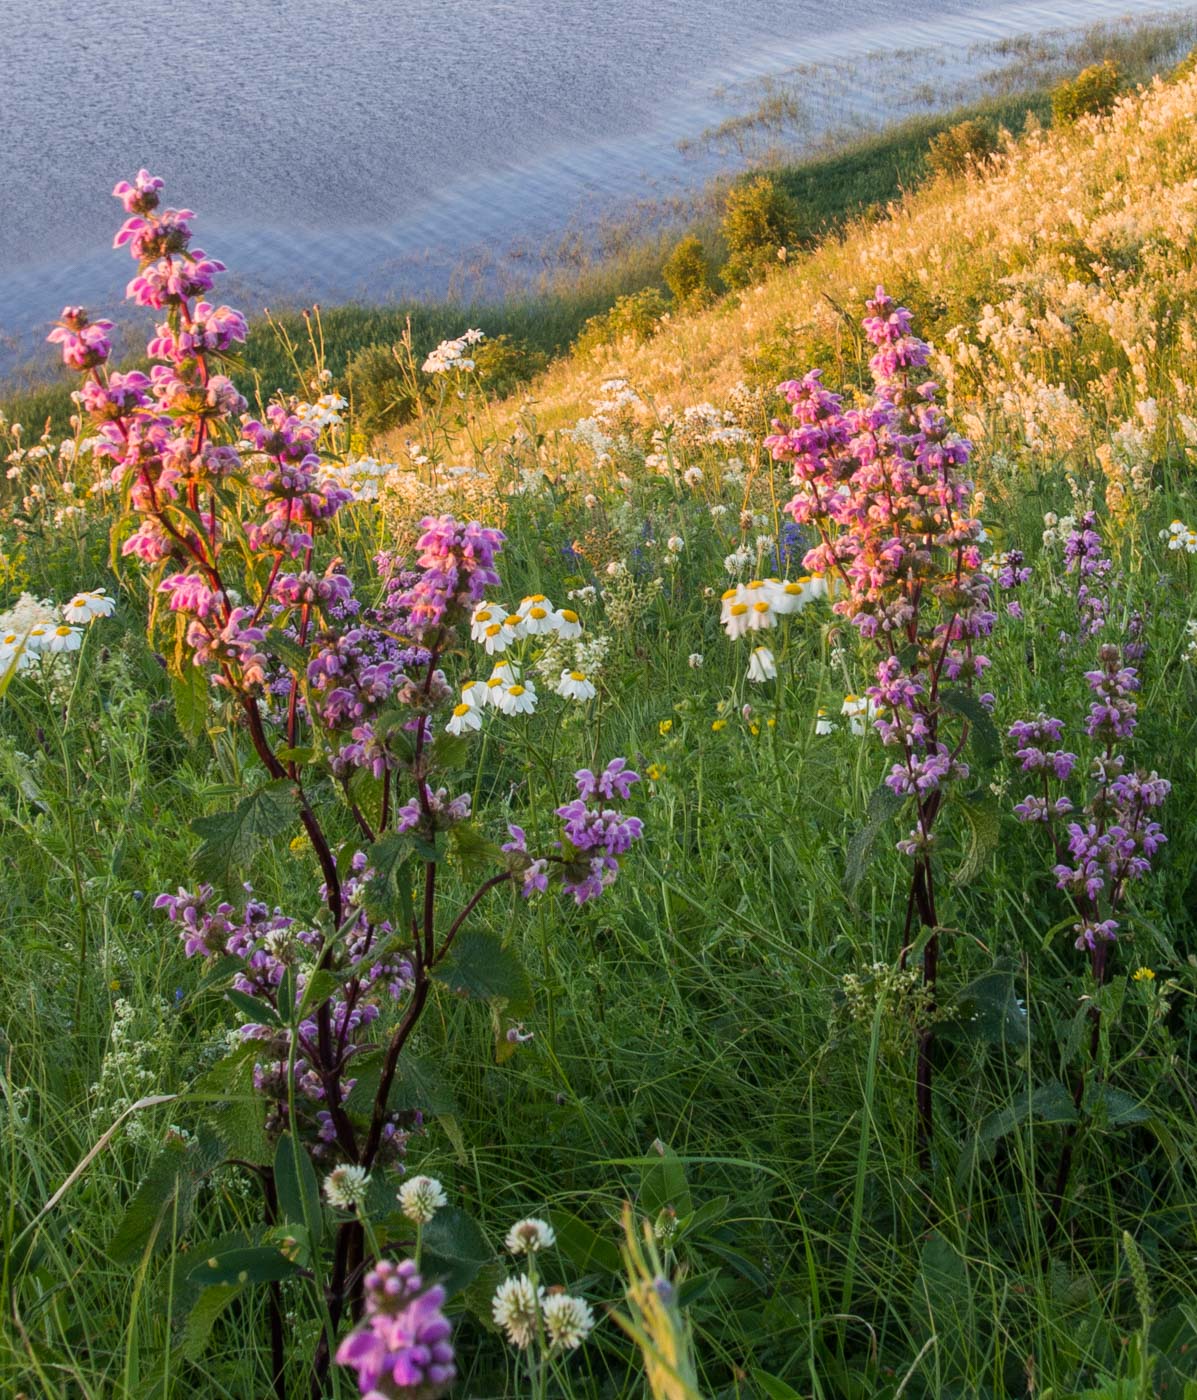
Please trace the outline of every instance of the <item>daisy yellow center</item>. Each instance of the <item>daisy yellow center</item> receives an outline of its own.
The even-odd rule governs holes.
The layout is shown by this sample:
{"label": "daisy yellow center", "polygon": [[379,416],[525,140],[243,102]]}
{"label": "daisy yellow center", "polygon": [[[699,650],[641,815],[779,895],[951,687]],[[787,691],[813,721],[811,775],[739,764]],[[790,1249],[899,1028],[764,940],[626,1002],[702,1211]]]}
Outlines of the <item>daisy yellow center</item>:
{"label": "daisy yellow center", "polygon": [[71,635],[72,629],[66,625],[62,625],[55,629],[55,635],[62,637]]}
{"label": "daisy yellow center", "polygon": [[769,602],[766,600],[762,600],[757,602],[753,605],[754,609],[757,613],[764,613],[768,611],[770,606]]}
{"label": "daisy yellow center", "polygon": [[748,612],[747,604],[742,603],[738,603],[733,605],[730,611],[733,616],[741,616]]}
{"label": "daisy yellow center", "polygon": [[571,679],[576,682],[581,682],[585,681],[586,677],[584,673],[577,671],[572,671],[570,674]]}
{"label": "daisy yellow center", "polygon": [[529,616],[537,620],[542,620],[548,615],[544,607],[536,606],[529,610]]}
{"label": "daisy yellow center", "polygon": [[467,703],[460,703],[454,708],[453,713],[454,717],[461,717],[469,713],[472,707]]}
{"label": "daisy yellow center", "polygon": [[502,629],[500,624],[491,624],[486,629],[486,636],[493,637],[499,634]]}
{"label": "daisy yellow center", "polygon": [[562,609],[560,613],[561,618],[568,623],[572,624],[578,622],[578,616],[574,611],[566,609]]}
{"label": "daisy yellow center", "polygon": [[506,625],[514,627],[519,625],[523,620],[522,616],[518,614],[512,614],[507,617],[505,621]]}
{"label": "daisy yellow center", "polygon": [[521,685],[517,684],[509,688],[508,694],[517,698],[525,694],[526,688]]}

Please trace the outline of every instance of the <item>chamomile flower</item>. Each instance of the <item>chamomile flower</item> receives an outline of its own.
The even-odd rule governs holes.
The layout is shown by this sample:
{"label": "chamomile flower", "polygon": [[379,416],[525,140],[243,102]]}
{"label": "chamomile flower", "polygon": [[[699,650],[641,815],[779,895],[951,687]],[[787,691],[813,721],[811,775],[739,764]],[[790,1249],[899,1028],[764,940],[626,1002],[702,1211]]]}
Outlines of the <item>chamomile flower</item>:
{"label": "chamomile flower", "polygon": [[496,703],[501,712],[506,715],[531,714],[535,712],[537,697],[535,689],[530,683],[526,684],[517,682],[503,688],[499,699]]}
{"label": "chamomile flower", "polygon": [[481,708],[487,704],[487,683],[482,680],[472,680],[465,683],[462,688],[462,699],[465,704],[475,708]]}
{"label": "chamomile flower", "polygon": [[747,675],[749,681],[755,683],[763,683],[777,678],[777,670],[774,657],[770,649],[763,646],[755,647],[751,654]]}
{"label": "chamomile flower", "polygon": [[323,1191],[327,1202],[335,1208],[351,1210],[365,1202],[370,1179],[365,1168],[359,1165],[346,1165],[337,1166],[324,1180]]}
{"label": "chamomile flower", "polygon": [[556,616],[546,599],[545,603],[533,603],[521,617],[522,631],[524,635],[533,636],[539,636],[554,631]]}
{"label": "chamomile flower", "polygon": [[750,625],[749,604],[743,601],[737,597],[726,606],[726,618],[723,624],[729,638],[734,641],[744,635],[749,629]]}
{"label": "chamomile flower", "polygon": [[813,597],[810,587],[811,580],[809,576],[796,580],[769,580],[769,596],[774,612],[779,615],[788,615],[801,611]]}
{"label": "chamomile flower", "polygon": [[114,612],[116,605],[115,600],[108,596],[102,588],[76,594],[62,609],[62,614],[65,621],[74,624],[86,624],[97,618],[110,616]]}
{"label": "chamomile flower", "polygon": [[42,650],[51,653],[71,652],[79,650],[82,644],[82,631],[65,623],[49,630],[42,645]]}
{"label": "chamomile flower", "polygon": [[816,736],[825,736],[835,732],[837,726],[833,720],[829,717],[826,709],[821,708],[817,711],[815,729]]}
{"label": "chamomile flower", "polygon": [[572,640],[582,635],[583,628],[577,613],[570,609],[559,609],[554,616],[554,626],[558,636],[565,640]]}
{"label": "chamomile flower", "polygon": [[752,631],[766,630],[775,626],[776,618],[770,597],[757,595],[748,607],[748,615],[747,630]]}
{"label": "chamomile flower", "polygon": [[580,701],[588,701],[596,697],[596,688],[583,672],[572,670],[563,670],[559,681],[556,687],[557,692],[565,698]]}
{"label": "chamomile flower", "polygon": [[470,627],[472,641],[484,643],[488,630],[492,624],[501,624],[508,611],[500,604],[483,602],[476,608],[471,616]]}
{"label": "chamomile flower", "polygon": [[451,717],[446,725],[446,731],[453,735],[460,735],[465,732],[481,730],[482,721],[481,714],[475,706],[466,701],[453,708]]}
{"label": "chamomile flower", "polygon": [[479,638],[487,654],[491,655],[503,653],[514,639],[513,631],[506,626],[504,619],[497,619],[486,623]]}
{"label": "chamomile flower", "polygon": [[428,1224],[439,1209],[447,1204],[447,1198],[441,1182],[431,1176],[417,1175],[407,1180],[400,1186],[397,1195],[401,1211],[406,1218],[413,1223],[421,1225]]}

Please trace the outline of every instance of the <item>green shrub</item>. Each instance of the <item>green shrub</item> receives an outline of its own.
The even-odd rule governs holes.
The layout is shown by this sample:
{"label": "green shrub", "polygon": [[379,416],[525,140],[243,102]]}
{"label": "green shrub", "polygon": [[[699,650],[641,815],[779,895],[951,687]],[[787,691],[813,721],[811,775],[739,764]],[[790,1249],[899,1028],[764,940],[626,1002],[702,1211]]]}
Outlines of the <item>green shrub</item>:
{"label": "green shrub", "polygon": [[975,119],[967,119],[931,137],[927,155],[927,165],[930,171],[937,174],[955,175],[982,161],[996,151],[998,145],[995,135],[985,123]]}
{"label": "green shrub", "polygon": [[404,378],[399,359],[399,347],[383,344],[371,344],[358,351],[348,362],[346,374],[356,419],[362,430],[369,435],[380,433],[410,418],[414,405],[411,388]]}
{"label": "green shrub", "polygon": [[1062,81],[1052,92],[1052,110],[1054,122],[1067,126],[1085,115],[1097,114],[1110,111],[1120,91],[1122,76],[1119,66],[1108,58],[1104,62],[1085,68],[1074,79]]}
{"label": "green shrub", "polygon": [[800,219],[797,207],[776,181],[770,175],[760,175],[732,186],[726,197],[721,229],[730,257],[720,273],[728,287],[742,287],[760,279],[778,261],[779,251],[794,242],[799,235]]}
{"label": "green shrub", "polygon": [[547,354],[504,333],[483,341],[474,348],[475,372],[479,382],[488,395],[495,397],[505,397],[543,370],[548,362]]}
{"label": "green shrub", "polygon": [[702,241],[695,235],[691,234],[681,239],[674,247],[663,267],[663,276],[676,304],[680,306],[691,306],[700,304],[711,295],[710,267]]}
{"label": "green shrub", "polygon": [[628,337],[638,341],[648,340],[654,334],[661,320],[668,313],[668,302],[659,288],[649,287],[637,292],[618,297],[610,310],[587,320],[575,343],[575,349],[586,354],[602,345],[611,344]]}

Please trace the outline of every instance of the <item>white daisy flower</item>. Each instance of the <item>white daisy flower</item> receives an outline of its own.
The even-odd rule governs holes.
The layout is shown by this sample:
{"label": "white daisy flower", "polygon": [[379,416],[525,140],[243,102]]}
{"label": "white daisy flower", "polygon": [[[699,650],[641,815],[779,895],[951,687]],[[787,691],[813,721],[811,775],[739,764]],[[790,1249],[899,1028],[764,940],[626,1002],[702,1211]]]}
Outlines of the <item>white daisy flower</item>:
{"label": "white daisy flower", "polygon": [[449,720],[446,725],[446,731],[453,735],[460,735],[464,732],[480,730],[482,722],[479,710],[469,703],[463,702],[455,707]]}
{"label": "white daisy flower", "polygon": [[554,614],[553,625],[558,635],[564,640],[573,640],[580,636],[583,630],[578,614],[570,609],[560,609]]}
{"label": "white daisy flower", "polygon": [[535,712],[537,697],[534,687],[530,684],[517,683],[502,688],[501,696],[497,703],[501,712],[507,715],[530,714]]}
{"label": "white daisy flower", "polygon": [[96,618],[109,616],[115,611],[116,603],[102,588],[76,594],[62,609],[63,618],[69,623],[86,624]]}
{"label": "white daisy flower", "polygon": [[747,675],[749,681],[755,683],[763,683],[777,678],[777,670],[774,657],[770,649],[763,646],[758,646],[752,651]]}
{"label": "white daisy flower", "polygon": [[563,670],[559,681],[556,687],[557,692],[565,698],[580,701],[588,701],[596,697],[596,688],[583,672],[567,670]]}
{"label": "white daisy flower", "polygon": [[488,627],[493,623],[501,623],[507,614],[505,607],[501,604],[483,602],[476,608],[471,616],[470,625],[471,640],[484,643]]}

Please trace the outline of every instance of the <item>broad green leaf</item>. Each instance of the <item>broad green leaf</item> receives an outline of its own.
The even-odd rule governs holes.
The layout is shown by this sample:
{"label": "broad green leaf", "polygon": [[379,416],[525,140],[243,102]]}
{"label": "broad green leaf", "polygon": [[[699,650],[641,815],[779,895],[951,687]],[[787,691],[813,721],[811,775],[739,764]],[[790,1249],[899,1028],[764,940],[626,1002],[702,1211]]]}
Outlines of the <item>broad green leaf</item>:
{"label": "broad green leaf", "polygon": [[1147,1122],[1152,1116],[1151,1110],[1129,1093],[1105,1084],[1090,1084],[1083,1104],[1087,1113],[1113,1127],[1131,1126]]}
{"label": "broad green leaf", "polygon": [[1015,964],[998,963],[995,967],[964,986],[952,1000],[953,1016],[944,1031],[958,1038],[962,1035],[995,1046],[1007,1046],[1020,1051],[1029,1043],[1029,1019],[1018,993],[1020,972]]}
{"label": "broad green leaf", "polygon": [[323,1216],[319,1185],[313,1165],[307,1151],[301,1146],[297,1147],[290,1133],[285,1133],[279,1138],[274,1159],[274,1178],[280,1216],[283,1221],[302,1226],[308,1230],[313,1244],[318,1246],[323,1232]]}
{"label": "broad green leaf", "polygon": [[1000,736],[989,711],[973,693],[958,689],[949,689],[940,692],[939,699],[944,706],[968,721],[970,727],[969,746],[971,754],[985,767],[991,767],[1000,760],[1002,751]]}
{"label": "broad green leaf", "polygon": [[448,835],[449,846],[452,856],[468,869],[497,863],[503,854],[498,845],[484,836],[473,822],[462,822],[450,828]]}
{"label": "broad green leaf", "polygon": [[255,998],[237,988],[228,988],[225,994],[228,1001],[233,1004],[240,1013],[249,1018],[250,1023],[267,1025],[277,1027],[281,1025],[280,1017],[269,1003]]}
{"label": "broad green leaf", "polygon": [[999,843],[1000,811],[996,798],[987,794],[972,794],[954,805],[954,809],[960,812],[969,827],[969,844],[964,860],[951,878],[958,884],[969,884],[981,873],[986,862]]}
{"label": "broad green leaf", "polygon": [[388,833],[371,845],[366,853],[368,866],[374,873],[366,886],[364,900],[368,914],[375,920],[389,920],[393,927],[406,937],[413,924],[412,869],[411,861],[412,849],[410,841],[398,833]]}
{"label": "broad green leaf", "polygon": [[457,937],[445,962],[438,967],[435,976],[446,984],[456,993],[484,1000],[502,999],[514,1015],[529,1011],[533,1004],[532,986],[527,971],[514,952],[504,947],[500,939],[493,935],[479,931],[463,930]]}
{"label": "broad green leaf", "polygon": [[245,1042],[195,1080],[188,1095],[193,1097],[204,1120],[224,1143],[228,1155],[260,1166],[271,1161],[271,1151],[265,1128],[266,1101],[253,1085],[254,1062],[262,1047],[259,1042]]}
{"label": "broad green leaf", "polygon": [[210,700],[210,684],[207,672],[192,661],[185,661],[180,674],[171,676],[171,686],[177,723],[181,732],[191,742],[198,740],[204,733],[209,712]]}
{"label": "broad green leaf", "polygon": [[[405,1051],[400,1057],[388,1094],[387,1107],[390,1112],[418,1111],[436,1116],[457,1114],[459,1107],[438,1070],[431,1061]],[[353,1061],[355,1082],[346,1105],[354,1112],[367,1112],[372,1105],[378,1090],[383,1062],[382,1053],[376,1053]]]}
{"label": "broad green leaf", "polygon": [[297,1269],[296,1263],[285,1255],[279,1247],[267,1245],[247,1246],[219,1246],[212,1248],[201,1242],[193,1247],[194,1262],[187,1272],[187,1279],[203,1287],[215,1285],[250,1285],[281,1280],[294,1274]]}
{"label": "broad green leaf", "polygon": [[494,1259],[495,1253],[476,1221],[464,1211],[454,1207],[443,1207],[423,1229],[421,1271],[426,1276],[442,1282],[450,1296],[460,1292],[471,1284],[483,1266]]}
{"label": "broad green leaf", "polygon": [[754,1368],[751,1373],[754,1386],[769,1400],[804,1400],[803,1396],[786,1382],[780,1378],[762,1370]]}
{"label": "broad green leaf", "polygon": [[265,650],[284,665],[287,669],[302,676],[306,673],[308,654],[303,646],[281,629],[273,627],[267,630],[264,645]]}
{"label": "broad green leaf", "polygon": [[208,1343],[213,1328],[223,1312],[243,1291],[243,1285],[232,1283],[203,1288],[187,1315],[181,1342],[181,1351],[184,1358],[193,1362],[199,1360]]}
{"label": "broad green leaf", "polygon": [[895,793],[883,782],[874,791],[870,797],[864,823],[851,839],[847,853],[845,871],[845,883],[849,893],[854,895],[871,863],[874,847],[884,825],[902,808],[907,799]]}
{"label": "broad green leaf", "polygon": [[672,1208],[679,1217],[689,1215],[694,1208],[683,1164],[671,1148],[658,1139],[653,1144],[643,1163],[638,1200],[639,1209],[651,1219],[667,1207]]}
{"label": "broad green leaf", "polygon": [[156,1252],[186,1231],[196,1195],[203,1177],[226,1157],[224,1144],[211,1133],[203,1131],[187,1143],[172,1137],[160,1151],[127,1207],[108,1246],[108,1255],[117,1263],[132,1264],[149,1248]]}
{"label": "broad green leaf", "polygon": [[553,1210],[550,1214],[550,1222],[556,1234],[558,1249],[582,1272],[598,1271],[611,1275],[621,1274],[622,1262],[619,1248],[615,1240],[602,1236],[580,1217],[563,1210]]}
{"label": "broad green leaf", "polygon": [[262,844],[290,830],[298,817],[298,802],[294,784],[284,778],[270,782],[247,795],[233,811],[194,819],[191,824],[193,831],[203,839],[195,858],[196,871],[202,878],[225,886],[230,882],[235,871],[245,867]]}

